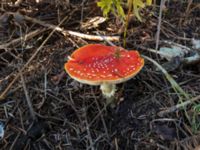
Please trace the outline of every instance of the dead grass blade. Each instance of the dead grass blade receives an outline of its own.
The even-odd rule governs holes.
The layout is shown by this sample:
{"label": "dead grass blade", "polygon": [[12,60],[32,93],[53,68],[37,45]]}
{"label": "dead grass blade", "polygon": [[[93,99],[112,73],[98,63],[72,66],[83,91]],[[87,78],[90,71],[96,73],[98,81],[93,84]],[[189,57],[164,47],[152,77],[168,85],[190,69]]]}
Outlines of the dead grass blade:
{"label": "dead grass blade", "polygon": [[183,90],[173,78],[163,67],[154,60],[147,56],[142,55],[142,57],[143,57],[151,62],[159,69],[160,69],[170,83],[171,84],[173,89],[174,89],[176,93],[178,92],[186,98],[189,99],[189,97],[187,93]]}

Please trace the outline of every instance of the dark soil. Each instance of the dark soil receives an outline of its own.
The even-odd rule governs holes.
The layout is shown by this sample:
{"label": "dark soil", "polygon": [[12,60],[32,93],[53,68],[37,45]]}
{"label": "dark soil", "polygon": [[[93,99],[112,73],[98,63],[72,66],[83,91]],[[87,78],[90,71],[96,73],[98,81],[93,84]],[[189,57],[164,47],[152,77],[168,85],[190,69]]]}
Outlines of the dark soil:
{"label": "dark soil", "polygon": [[[0,141],[0,149],[20,150],[24,149],[37,150],[41,149],[46,150],[56,149],[79,150],[89,149],[106,150],[131,150],[136,149],[140,150],[151,149],[192,149],[197,148],[200,144],[199,123],[200,119],[199,112],[194,110],[194,106],[198,106],[198,100],[183,109],[164,114],[163,116],[158,115],[159,112],[179,103],[181,98],[184,101],[189,100],[200,95],[200,66],[199,62],[187,65],[181,64],[177,67],[169,72],[174,79],[189,96],[191,98],[187,99],[178,92],[174,90],[170,83],[166,78],[163,73],[158,71],[155,65],[145,59],[145,65],[140,73],[134,78],[122,84],[117,85],[116,100],[116,107],[106,106],[105,99],[102,95],[99,87],[84,85],[70,78],[67,74],[63,74],[64,66],[68,56],[77,48],[90,43],[97,43],[108,44],[102,41],[87,40],[79,37],[68,34],[65,36],[60,32],[54,32],[40,50],[36,53],[39,47],[50,34],[52,30],[34,21],[26,20],[17,13],[28,16],[34,19],[40,20],[52,25],[58,25],[66,15],[67,19],[61,24],[62,29],[70,30],[86,34],[96,35],[96,31],[103,35],[121,35],[120,42],[114,42],[115,45],[123,46],[123,26],[119,18],[110,14],[108,19],[97,27],[89,28],[83,28],[82,24],[97,16],[102,16],[102,11],[97,6],[95,1],[91,0],[80,1],[76,0],[68,2],[66,0],[54,1],[40,0],[39,4],[33,0],[28,1],[22,1],[19,5],[15,5],[13,1],[0,2],[1,6],[0,11],[0,90],[1,97],[0,106],[0,120],[4,127],[5,135]],[[167,44],[162,41],[166,40],[186,46],[199,53],[199,49],[192,49],[192,39],[200,39],[200,4],[196,1],[190,4],[186,2],[172,1],[166,3],[161,22],[159,48]],[[147,48],[155,49],[159,10],[159,5],[155,4],[141,11],[143,22],[140,22],[133,17],[130,21],[126,39],[127,39],[126,49],[136,49],[142,54],[151,58],[156,61],[161,65],[168,61],[153,53],[149,52]],[[33,107],[35,117],[31,115],[25,92],[27,92]],[[25,35],[37,30],[37,36],[26,39]],[[21,39],[18,42],[10,43],[17,38]],[[11,86],[5,94],[3,93],[11,84]],[[25,88],[22,84],[24,79]],[[16,79],[14,83],[11,82]]]}

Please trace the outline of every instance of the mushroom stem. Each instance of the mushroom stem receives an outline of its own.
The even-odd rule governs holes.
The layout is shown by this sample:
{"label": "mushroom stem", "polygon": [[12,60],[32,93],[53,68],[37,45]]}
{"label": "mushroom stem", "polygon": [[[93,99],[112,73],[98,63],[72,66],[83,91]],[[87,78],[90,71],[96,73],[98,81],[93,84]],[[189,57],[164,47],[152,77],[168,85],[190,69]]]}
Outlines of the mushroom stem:
{"label": "mushroom stem", "polygon": [[112,98],[114,96],[116,89],[116,85],[114,84],[105,83],[101,84],[100,88],[104,96],[108,99]]}

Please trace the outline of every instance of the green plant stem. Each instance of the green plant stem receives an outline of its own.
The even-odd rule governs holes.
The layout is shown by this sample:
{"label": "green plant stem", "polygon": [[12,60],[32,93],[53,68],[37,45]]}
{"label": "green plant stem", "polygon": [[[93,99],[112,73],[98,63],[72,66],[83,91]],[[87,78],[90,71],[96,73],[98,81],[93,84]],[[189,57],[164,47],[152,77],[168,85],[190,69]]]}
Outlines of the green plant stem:
{"label": "green plant stem", "polygon": [[132,0],[129,5],[128,12],[128,14],[126,16],[125,26],[124,33],[123,37],[124,35],[123,39],[124,37],[123,42],[123,46],[125,49],[126,45],[126,41],[127,33],[129,22],[130,16],[132,9]]}

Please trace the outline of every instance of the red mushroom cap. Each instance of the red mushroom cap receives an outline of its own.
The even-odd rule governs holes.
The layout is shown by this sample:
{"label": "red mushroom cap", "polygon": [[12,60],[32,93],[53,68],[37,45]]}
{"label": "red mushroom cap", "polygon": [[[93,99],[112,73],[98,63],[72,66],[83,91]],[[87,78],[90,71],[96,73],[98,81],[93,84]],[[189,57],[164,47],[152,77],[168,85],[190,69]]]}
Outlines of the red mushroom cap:
{"label": "red mushroom cap", "polygon": [[91,44],[84,46],[73,52],[68,61],[65,65],[65,69],[68,74],[74,79],[79,81],[79,82],[91,85],[99,85],[103,83],[115,84],[123,82],[128,80],[134,76],[140,71],[144,64],[144,59],[140,57],[139,53],[136,51],[131,50],[131,51],[126,50],[120,47],[111,46],[107,46],[99,44]]}

